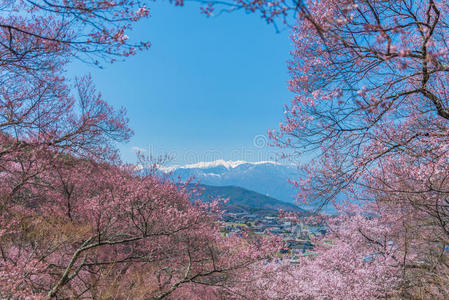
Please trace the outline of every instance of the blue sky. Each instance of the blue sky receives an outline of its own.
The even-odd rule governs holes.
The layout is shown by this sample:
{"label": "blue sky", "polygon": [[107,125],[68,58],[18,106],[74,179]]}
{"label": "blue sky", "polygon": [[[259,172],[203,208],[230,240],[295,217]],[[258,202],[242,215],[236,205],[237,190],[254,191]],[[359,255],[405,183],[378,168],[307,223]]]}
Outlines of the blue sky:
{"label": "blue sky", "polygon": [[288,77],[286,64],[291,46],[287,30],[277,34],[274,28],[255,15],[249,15],[239,12],[208,18],[200,14],[198,5],[188,2],[182,9],[165,2],[156,2],[149,8],[151,17],[138,25],[129,37],[138,40],[148,40],[153,44],[150,49],[124,61],[108,65],[102,69],[75,63],[69,68],[72,74],[91,73],[98,88],[108,102],[115,106],[123,106],[127,109],[131,127],[135,133],[129,143],[119,146],[124,161],[134,162],[136,146],[157,155],[168,152],[173,158],[173,163],[192,163],[217,159],[258,161],[269,159],[276,149],[264,146],[264,136],[269,128],[277,128],[283,116],[284,106],[292,97],[287,88]]}

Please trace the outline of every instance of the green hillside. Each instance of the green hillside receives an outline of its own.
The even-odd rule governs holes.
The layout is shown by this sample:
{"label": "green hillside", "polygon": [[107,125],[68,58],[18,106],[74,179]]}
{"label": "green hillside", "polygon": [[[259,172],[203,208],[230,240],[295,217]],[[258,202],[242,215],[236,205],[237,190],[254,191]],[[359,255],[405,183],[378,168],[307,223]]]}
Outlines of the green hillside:
{"label": "green hillside", "polygon": [[291,203],[287,203],[265,195],[236,186],[216,186],[200,185],[204,190],[200,198],[203,201],[210,201],[211,199],[222,198],[227,198],[230,200],[224,205],[226,210],[235,212],[244,211],[251,213],[266,214],[270,214],[275,213],[281,209],[285,211],[290,211],[305,214],[306,211]]}

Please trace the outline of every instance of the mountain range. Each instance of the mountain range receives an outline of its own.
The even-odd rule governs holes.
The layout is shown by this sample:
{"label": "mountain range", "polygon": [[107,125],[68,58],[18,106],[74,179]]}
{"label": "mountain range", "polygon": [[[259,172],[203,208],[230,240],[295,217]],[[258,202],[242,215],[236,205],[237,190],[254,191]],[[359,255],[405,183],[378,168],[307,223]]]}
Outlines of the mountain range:
{"label": "mountain range", "polygon": [[296,194],[294,186],[288,182],[288,179],[293,179],[297,177],[299,172],[295,166],[282,164],[270,161],[253,162],[239,161],[230,161],[219,160],[210,162],[202,162],[194,164],[184,165],[177,165],[160,169],[166,173],[170,173],[173,178],[179,178],[186,180],[193,177],[202,184],[210,186],[230,186],[239,187],[256,192],[260,194],[280,200],[285,202],[294,203]]}

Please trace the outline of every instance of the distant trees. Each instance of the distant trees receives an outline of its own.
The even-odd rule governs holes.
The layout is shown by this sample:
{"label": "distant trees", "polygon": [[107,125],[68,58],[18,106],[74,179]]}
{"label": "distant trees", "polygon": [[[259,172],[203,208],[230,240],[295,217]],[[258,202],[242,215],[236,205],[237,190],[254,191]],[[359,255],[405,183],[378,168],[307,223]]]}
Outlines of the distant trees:
{"label": "distant trees", "polygon": [[238,279],[237,272],[256,261],[270,256],[277,248],[275,240],[221,237],[213,214],[216,210],[215,204],[191,203],[195,196],[184,185],[156,176],[153,172],[138,174],[135,167],[121,163],[114,147],[114,142],[127,140],[133,132],[128,127],[124,110],[115,110],[97,93],[89,75],[71,82],[63,76],[66,65],[73,57],[94,65],[132,54],[148,47],[148,43],[130,43],[126,34],[132,23],[148,15],[148,9],[140,1],[2,1],[0,9],[0,216],[0,298],[17,299],[50,299],[146,299],[210,297],[227,294]]}

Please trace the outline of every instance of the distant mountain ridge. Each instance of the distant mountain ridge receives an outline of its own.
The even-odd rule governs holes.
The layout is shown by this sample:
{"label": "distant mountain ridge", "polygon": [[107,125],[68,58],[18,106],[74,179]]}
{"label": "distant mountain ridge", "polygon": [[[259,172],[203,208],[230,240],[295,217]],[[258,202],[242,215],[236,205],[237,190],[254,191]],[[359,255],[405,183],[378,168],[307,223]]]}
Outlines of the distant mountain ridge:
{"label": "distant mountain ridge", "polygon": [[227,169],[235,168],[241,165],[249,164],[252,165],[261,165],[265,164],[282,165],[278,163],[273,161],[261,161],[255,162],[239,161],[235,161],[215,160],[217,161],[204,162],[200,162],[192,164],[180,165],[175,165],[167,167],[162,167],[161,170],[166,171],[172,171],[178,169],[209,169],[223,167]]}
{"label": "distant mountain ridge", "polygon": [[284,202],[274,198],[249,190],[236,186],[216,186],[200,185],[202,192],[200,199],[203,201],[208,202],[213,199],[222,198],[228,199],[227,203],[224,206],[225,210],[232,212],[244,212],[258,214],[275,214],[280,210],[299,213],[300,214],[306,214],[307,212],[294,204]]}
{"label": "distant mountain ridge", "polygon": [[292,203],[295,201],[296,193],[294,186],[288,182],[288,179],[294,179],[298,177],[299,172],[295,166],[282,164],[271,161],[250,162],[242,161],[230,161],[218,160],[210,162],[203,162],[187,165],[179,165],[160,168],[164,173],[170,173],[173,178],[179,178],[186,180],[193,177],[202,184],[210,186],[233,186],[240,187],[286,202]]}

